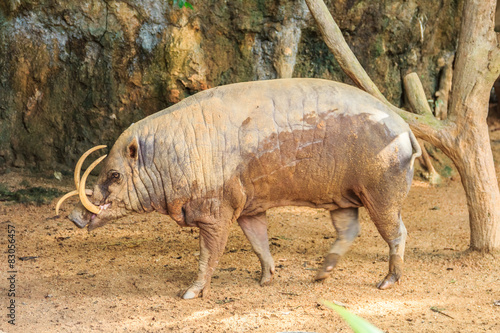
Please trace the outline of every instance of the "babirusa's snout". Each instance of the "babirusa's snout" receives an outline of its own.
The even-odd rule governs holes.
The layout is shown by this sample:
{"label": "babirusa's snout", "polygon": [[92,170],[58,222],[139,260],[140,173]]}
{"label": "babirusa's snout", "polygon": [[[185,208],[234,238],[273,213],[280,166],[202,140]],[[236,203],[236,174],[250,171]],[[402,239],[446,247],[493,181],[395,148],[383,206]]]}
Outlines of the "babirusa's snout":
{"label": "babirusa's snout", "polygon": [[72,211],[68,217],[74,224],[80,228],[85,228],[89,222],[91,220],[89,219],[84,217],[84,212],[86,212],[85,208],[80,204]]}

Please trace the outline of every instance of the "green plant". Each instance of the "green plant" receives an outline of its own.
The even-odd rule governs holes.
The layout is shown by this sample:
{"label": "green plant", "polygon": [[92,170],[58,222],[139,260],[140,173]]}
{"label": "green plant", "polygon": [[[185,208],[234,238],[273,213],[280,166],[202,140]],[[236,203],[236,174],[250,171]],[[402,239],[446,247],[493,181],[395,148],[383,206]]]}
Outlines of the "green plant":
{"label": "green plant", "polygon": [[182,9],[184,7],[191,9],[193,9],[192,3],[191,5],[188,1],[182,0],[172,0],[173,5],[178,5],[178,7]]}
{"label": "green plant", "polygon": [[348,323],[352,330],[356,333],[382,333],[382,331],[362,318],[355,315],[350,312],[343,307],[331,302],[322,299],[321,303],[331,309],[335,311]]}

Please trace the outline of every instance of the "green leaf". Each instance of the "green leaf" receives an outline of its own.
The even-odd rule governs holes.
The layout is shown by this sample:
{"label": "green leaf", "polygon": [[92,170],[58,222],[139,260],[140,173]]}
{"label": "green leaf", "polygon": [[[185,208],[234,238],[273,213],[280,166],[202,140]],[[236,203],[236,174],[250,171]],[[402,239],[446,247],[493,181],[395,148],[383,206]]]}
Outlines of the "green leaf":
{"label": "green leaf", "polygon": [[194,9],[192,4],[187,1],[183,0],[171,0],[174,5],[177,4],[180,9],[182,9],[184,7],[191,9]]}
{"label": "green leaf", "polygon": [[319,301],[331,309],[337,312],[350,326],[352,330],[356,333],[384,333],[382,331],[362,318],[355,315],[350,312],[343,307],[333,303],[325,300]]}

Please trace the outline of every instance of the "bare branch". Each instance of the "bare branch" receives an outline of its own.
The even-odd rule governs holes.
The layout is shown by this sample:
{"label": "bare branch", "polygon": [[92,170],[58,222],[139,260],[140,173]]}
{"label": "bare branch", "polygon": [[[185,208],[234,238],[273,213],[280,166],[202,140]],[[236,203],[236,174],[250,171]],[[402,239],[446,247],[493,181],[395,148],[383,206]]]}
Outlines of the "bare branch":
{"label": "bare branch", "polygon": [[367,74],[350,48],[347,44],[338,26],[334,20],[327,7],[323,1],[309,0],[305,0],[305,1],[317,23],[326,44],[334,55],[340,66],[344,71],[354,82],[357,86],[376,97],[382,101],[388,103],[386,99]]}
{"label": "bare branch", "polygon": [[435,115],[437,119],[443,120],[447,118],[448,113],[448,109],[449,97],[451,90],[452,86],[453,70],[453,66],[454,54],[451,54],[447,60],[441,57],[438,61],[439,67],[442,67],[441,74],[439,82],[439,90],[435,94],[436,98],[435,105]]}
{"label": "bare branch", "polygon": [[341,67],[355,83],[360,88],[366,91],[376,97],[387,105],[392,110],[401,116],[410,126],[416,136],[430,142],[440,148],[439,131],[445,128],[447,124],[443,124],[429,113],[422,115],[416,115],[401,109],[389,103],[369,77],[347,44],[340,30],[326,6],[322,0],[305,0],[314,18],[322,33],[325,42],[335,57]]}
{"label": "bare branch", "polygon": [[449,130],[454,124],[448,121],[441,121],[436,118],[430,113],[420,115],[409,112],[396,107],[389,103],[388,107],[406,121],[417,138],[420,138],[430,143],[439,148],[442,148],[442,144],[443,134]]}

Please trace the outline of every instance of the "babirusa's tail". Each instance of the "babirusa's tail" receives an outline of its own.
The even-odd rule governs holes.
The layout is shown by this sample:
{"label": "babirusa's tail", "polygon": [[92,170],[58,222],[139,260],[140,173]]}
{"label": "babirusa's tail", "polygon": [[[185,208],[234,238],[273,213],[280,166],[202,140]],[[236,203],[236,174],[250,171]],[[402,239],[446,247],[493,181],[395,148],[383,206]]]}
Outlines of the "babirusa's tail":
{"label": "babirusa's tail", "polygon": [[415,159],[418,157],[420,157],[422,154],[422,150],[419,144],[417,139],[411,130],[409,131],[409,135],[413,150],[416,152],[412,155],[410,163],[410,167],[413,168]]}

